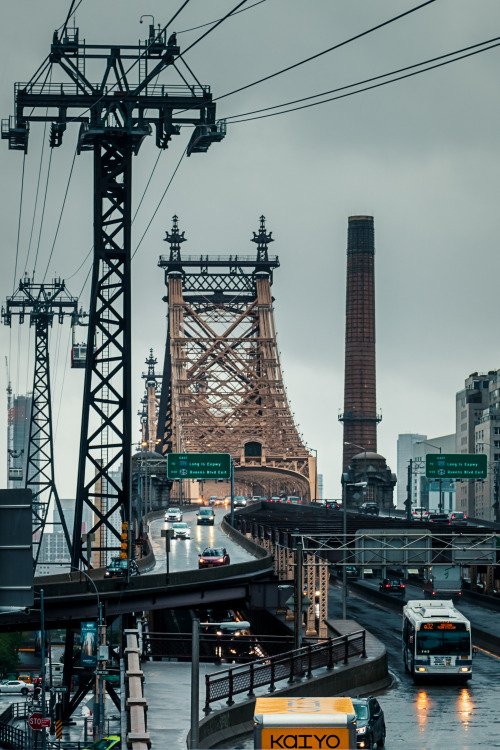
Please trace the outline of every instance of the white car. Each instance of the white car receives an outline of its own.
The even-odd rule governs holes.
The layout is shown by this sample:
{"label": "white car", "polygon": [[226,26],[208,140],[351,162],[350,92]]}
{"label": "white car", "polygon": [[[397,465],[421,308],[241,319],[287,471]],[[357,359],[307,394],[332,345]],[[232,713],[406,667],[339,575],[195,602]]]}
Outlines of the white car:
{"label": "white car", "polygon": [[417,507],[413,509],[412,510],[412,516],[413,520],[417,520],[418,521],[422,520],[427,520],[429,515],[429,510],[425,508],[421,507]]}
{"label": "white car", "polygon": [[183,515],[179,508],[168,508],[165,512],[165,521],[179,522],[183,520]]}
{"label": "white car", "polygon": [[0,693],[21,693],[22,695],[26,695],[34,690],[34,685],[20,680],[6,680],[0,684]]}
{"label": "white car", "polygon": [[190,529],[187,523],[183,522],[177,522],[172,524],[173,534],[173,538],[190,539]]}

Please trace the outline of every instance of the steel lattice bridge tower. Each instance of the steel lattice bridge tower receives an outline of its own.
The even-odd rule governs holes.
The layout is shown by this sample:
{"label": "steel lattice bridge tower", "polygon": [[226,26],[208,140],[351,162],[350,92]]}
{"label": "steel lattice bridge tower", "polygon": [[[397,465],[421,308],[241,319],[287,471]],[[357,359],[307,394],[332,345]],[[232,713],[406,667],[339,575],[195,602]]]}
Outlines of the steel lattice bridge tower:
{"label": "steel lattice bridge tower", "polygon": [[55,482],[53,452],[52,408],[51,403],[49,345],[49,331],[56,316],[60,325],[66,316],[70,316],[73,326],[78,318],[78,300],[70,296],[66,289],[64,280],[54,279],[52,283],[36,284],[28,278],[23,278],[13,296],[7,298],[6,308],[2,310],[2,317],[5,324],[11,326],[12,316],[17,316],[20,324],[24,322],[25,316],[29,317],[30,323],[35,329],[35,355],[32,406],[30,418],[27,466],[27,475],[25,479],[25,488],[32,490],[32,521],[34,566],[36,570],[51,502],[54,499],[68,552],[71,553],[71,541],[65,520]]}
{"label": "steel lattice bridge tower", "polygon": [[[93,261],[81,434],[71,564],[92,566],[92,559],[102,560],[108,550],[129,558],[134,556],[131,491],[131,246],[132,156],[138,154],[143,140],[154,131],[156,147],[166,149],[172,136],[180,134],[182,126],[194,126],[185,154],[205,152],[213,142],[221,141],[225,134],[225,122],[215,122],[215,106],[208,86],[200,84],[183,59],[174,33],[166,40],[166,29],[157,32],[150,26],[149,39],[137,45],[90,45],[79,39],[78,29],[65,30],[62,37],[54,33],[48,62],[29,83],[18,83],[15,87],[15,116],[2,122],[2,138],[7,140],[11,149],[27,152],[30,122],[50,122],[50,147],[60,147],[67,126],[79,124],[78,153],[92,150],[94,169]],[[81,531],[82,513],[85,506],[89,508],[94,522],[89,534],[95,537],[89,557],[82,548]],[[124,544],[121,532],[110,519],[117,510],[128,527],[128,542]],[[102,79],[94,84],[86,73],[86,62],[91,61],[93,72],[102,64]],[[174,73],[176,83],[161,83],[160,76],[168,69]],[[40,82],[49,65],[52,69],[51,83]],[[62,80],[55,82],[58,69]]]}
{"label": "steel lattice bridge tower", "polygon": [[165,236],[170,246],[170,255],[160,257],[159,266],[164,268],[168,307],[168,327],[158,425],[162,453],[190,452],[231,453],[235,467],[235,479],[240,495],[259,490],[262,495],[284,493],[309,499],[317,496],[315,491],[316,473],[315,459],[306,448],[296,427],[288,402],[282,376],[275,330],[271,289],[274,271],[279,265],[278,257],[268,255],[268,244],[274,240],[266,231],[264,216],[260,220],[260,230],[251,240],[257,244],[257,255],[181,255],[181,244],[186,240],[174,215],[172,231]]}

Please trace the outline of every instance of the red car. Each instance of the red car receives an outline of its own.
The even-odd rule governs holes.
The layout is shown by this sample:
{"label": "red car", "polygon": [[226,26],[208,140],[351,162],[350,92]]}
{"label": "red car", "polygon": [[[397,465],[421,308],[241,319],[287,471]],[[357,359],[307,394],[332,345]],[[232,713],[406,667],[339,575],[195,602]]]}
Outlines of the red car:
{"label": "red car", "polygon": [[219,548],[207,547],[199,556],[199,569],[206,568],[216,567],[230,564],[230,557],[225,548]]}

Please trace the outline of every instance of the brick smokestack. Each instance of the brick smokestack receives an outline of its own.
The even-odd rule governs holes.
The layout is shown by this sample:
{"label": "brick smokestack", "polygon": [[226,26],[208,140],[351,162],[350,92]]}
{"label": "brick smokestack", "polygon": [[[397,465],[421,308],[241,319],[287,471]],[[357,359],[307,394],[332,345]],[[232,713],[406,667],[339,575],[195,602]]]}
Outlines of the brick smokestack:
{"label": "brick smokestack", "polygon": [[372,216],[353,216],[348,219],[345,356],[344,411],[338,418],[343,422],[343,472],[346,472],[352,457],[365,449],[371,452],[377,452],[377,424],[380,419],[376,411],[375,313],[374,254],[374,224]]}

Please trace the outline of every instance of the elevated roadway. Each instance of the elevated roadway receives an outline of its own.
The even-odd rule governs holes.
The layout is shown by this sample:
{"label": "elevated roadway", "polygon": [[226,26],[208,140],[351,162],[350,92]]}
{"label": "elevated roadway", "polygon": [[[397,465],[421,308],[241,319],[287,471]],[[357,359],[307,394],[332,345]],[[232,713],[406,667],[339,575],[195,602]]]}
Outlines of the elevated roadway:
{"label": "elevated roadway", "polygon": [[[146,570],[143,575],[132,577],[128,583],[123,579],[103,579],[103,570],[91,571],[106,618],[128,613],[167,608],[207,606],[211,604],[247,600],[250,595],[250,586],[253,581],[270,577],[273,571],[271,554],[249,543],[247,550],[232,542],[221,528],[228,528],[223,512],[218,514],[217,527],[200,527],[200,534],[194,527],[192,543],[176,539],[177,553],[184,549],[185,555],[172,553],[172,567],[167,584],[165,568],[165,543],[160,541],[161,528],[166,528],[162,513],[159,518],[152,519],[152,545],[159,557],[158,572],[156,558],[153,552],[139,564]],[[84,574],[73,573],[42,577],[36,580],[36,590],[43,588],[45,603],[45,622],[48,629],[71,627],[82,620],[96,618],[96,592]],[[218,568],[198,570],[198,551],[213,544],[227,546],[232,557],[230,565]],[[0,630],[39,630],[40,612],[34,609],[27,614],[19,613],[3,616],[0,621]]]}

